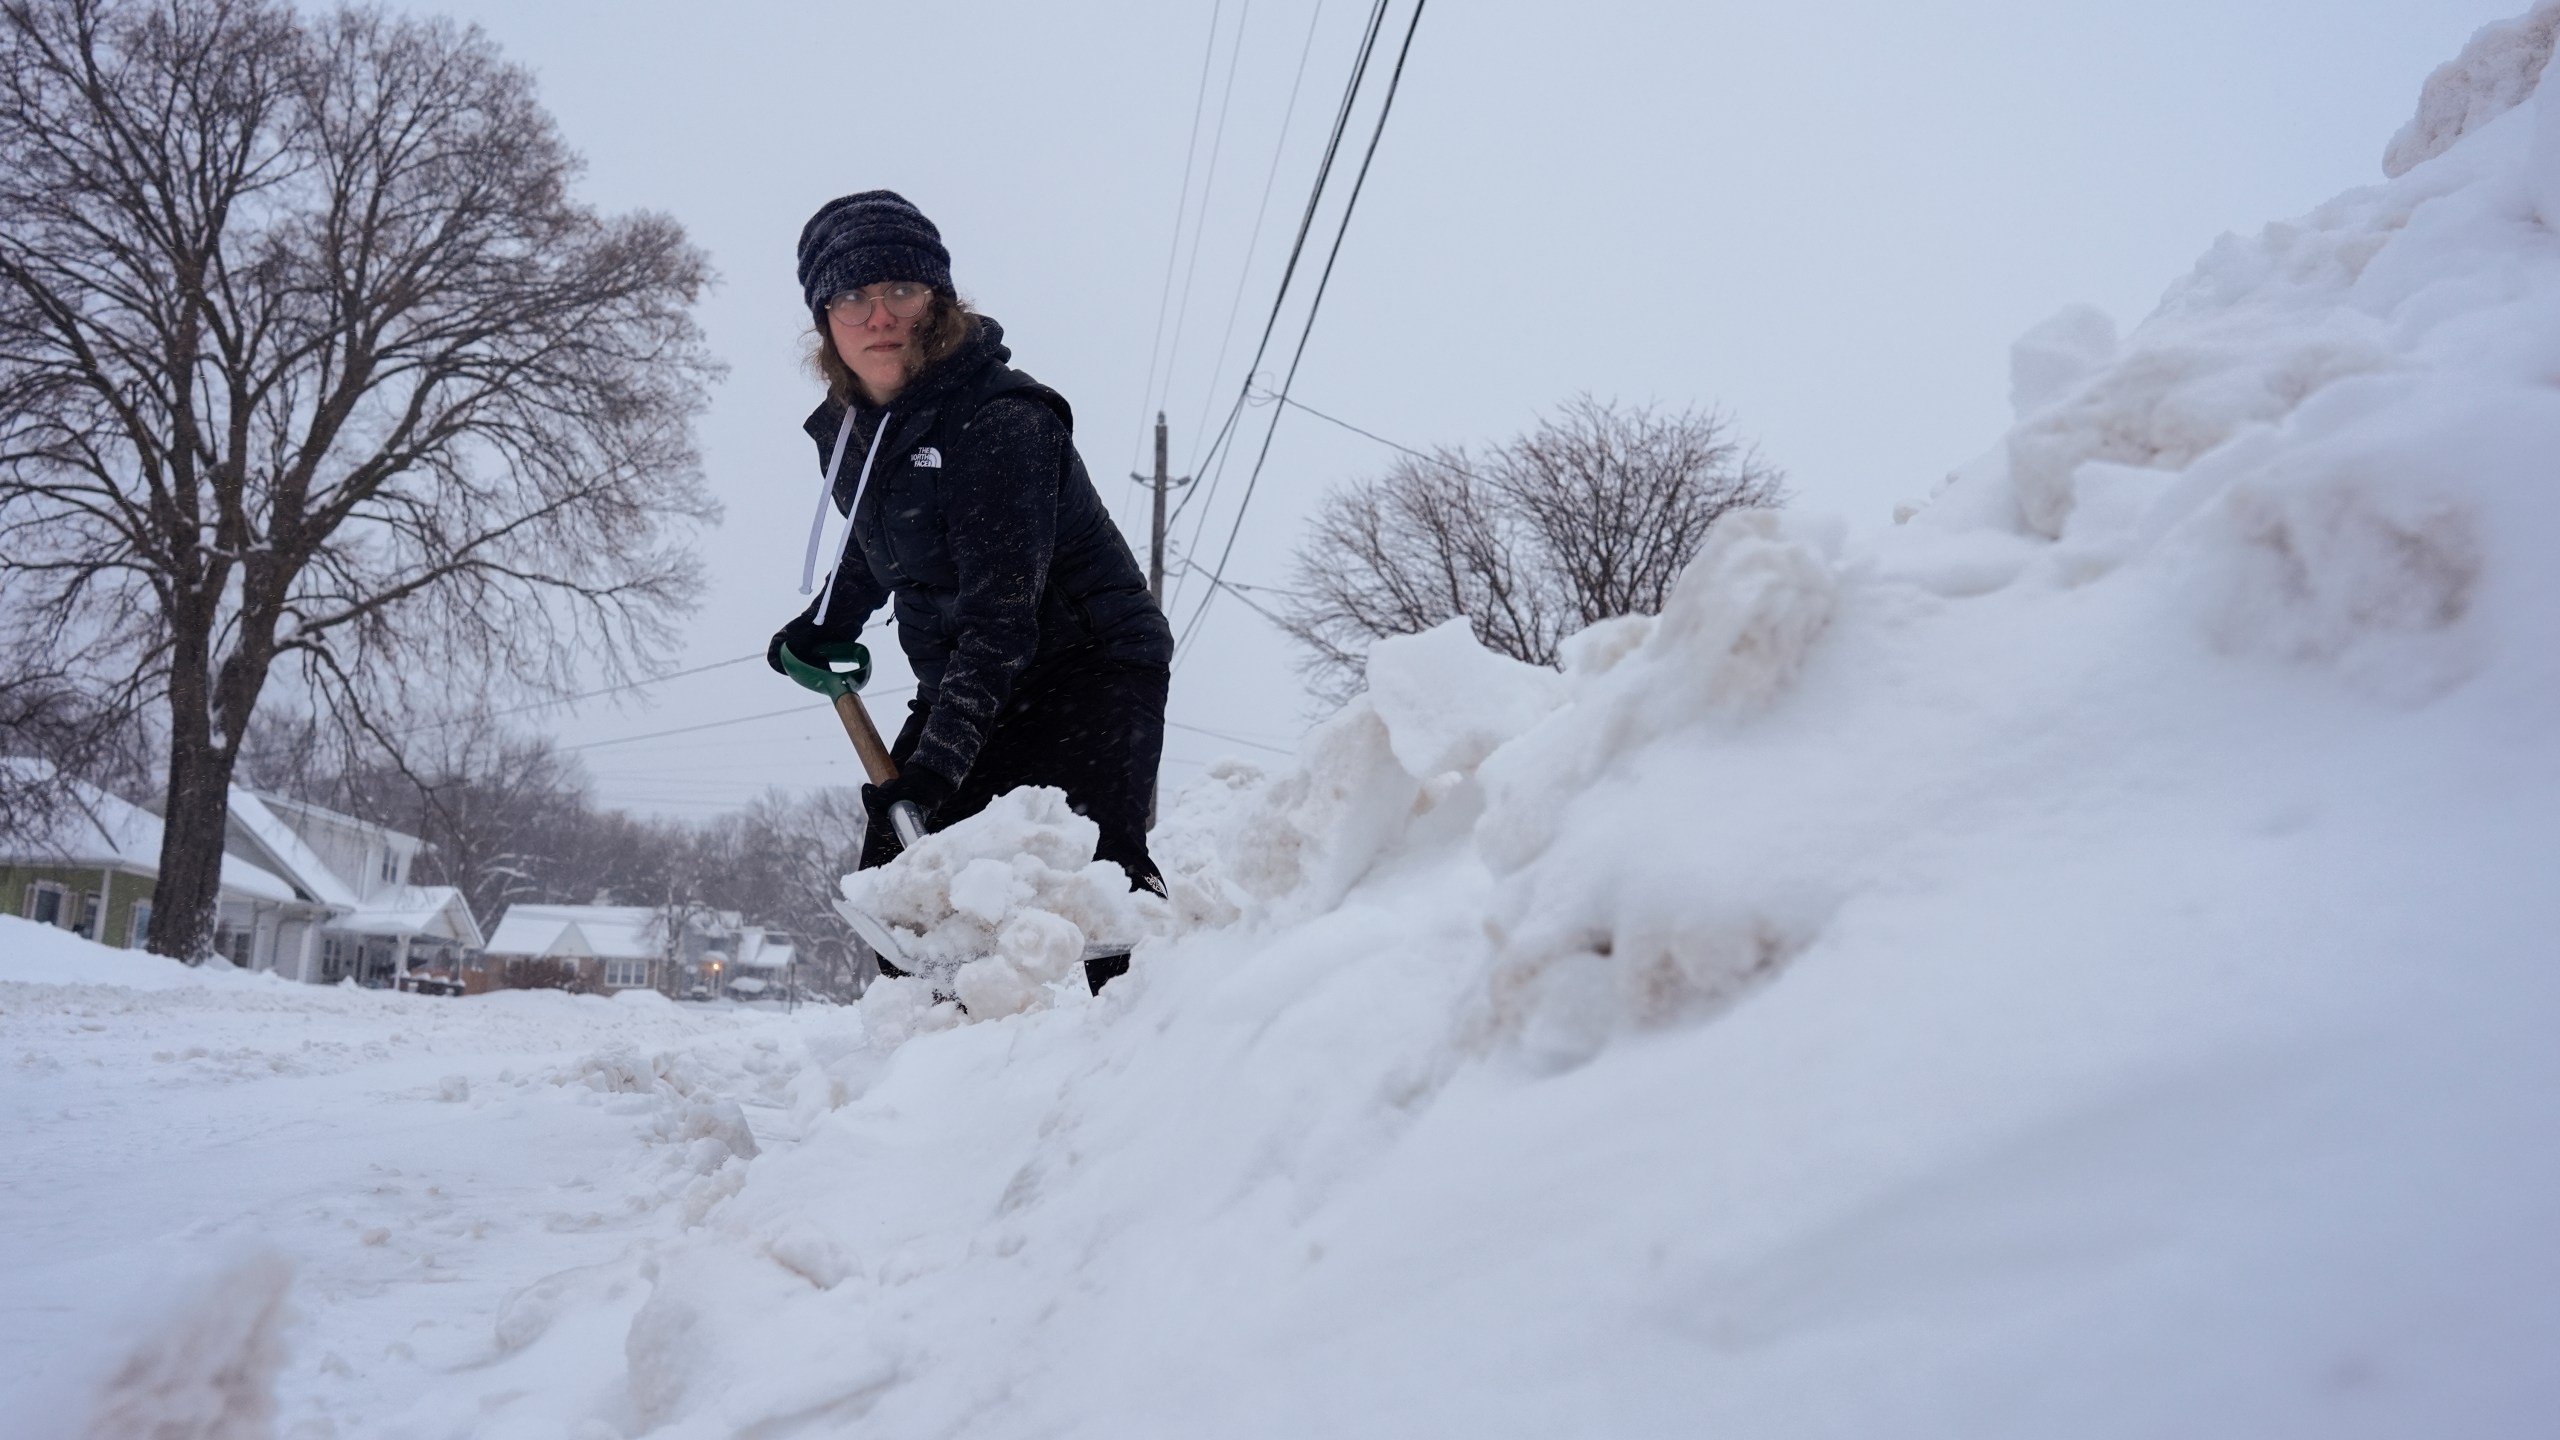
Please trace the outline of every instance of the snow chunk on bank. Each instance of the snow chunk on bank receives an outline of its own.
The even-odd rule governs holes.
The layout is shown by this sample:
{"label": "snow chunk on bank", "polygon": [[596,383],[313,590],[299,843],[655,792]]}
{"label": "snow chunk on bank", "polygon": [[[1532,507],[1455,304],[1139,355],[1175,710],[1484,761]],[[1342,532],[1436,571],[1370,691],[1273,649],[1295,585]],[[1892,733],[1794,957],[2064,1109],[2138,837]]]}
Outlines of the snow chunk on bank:
{"label": "snow chunk on bank", "polygon": [[2382,161],[2385,175],[2395,178],[2445,152],[2465,136],[2521,104],[2533,94],[2560,37],[2560,0],[2544,0],[2526,15],[2486,26],[2476,32],[2459,56],[2436,69],[2423,85],[2418,113],[2391,139]]}
{"label": "snow chunk on bank", "polygon": [[1523,733],[1566,701],[1566,685],[1558,673],[1490,652],[1474,639],[1470,622],[1460,616],[1422,633],[1380,640],[1372,650],[1367,671],[1370,698],[1388,732],[1388,745],[1407,772],[1420,781],[1452,771],[1470,772],[1501,745]]}

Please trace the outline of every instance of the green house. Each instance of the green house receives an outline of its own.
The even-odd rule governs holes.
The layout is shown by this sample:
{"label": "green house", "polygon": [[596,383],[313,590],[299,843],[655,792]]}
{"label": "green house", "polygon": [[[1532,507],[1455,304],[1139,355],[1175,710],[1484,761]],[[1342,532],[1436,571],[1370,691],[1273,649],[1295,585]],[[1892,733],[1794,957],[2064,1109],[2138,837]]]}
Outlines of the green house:
{"label": "green house", "polygon": [[[0,912],[63,928],[113,948],[140,948],[147,933],[163,836],[160,818],[82,781],[56,776],[77,803],[48,837],[0,853]],[[279,875],[228,853],[222,860],[215,947],[236,964],[257,966],[261,941],[271,949],[281,923],[320,914]]]}

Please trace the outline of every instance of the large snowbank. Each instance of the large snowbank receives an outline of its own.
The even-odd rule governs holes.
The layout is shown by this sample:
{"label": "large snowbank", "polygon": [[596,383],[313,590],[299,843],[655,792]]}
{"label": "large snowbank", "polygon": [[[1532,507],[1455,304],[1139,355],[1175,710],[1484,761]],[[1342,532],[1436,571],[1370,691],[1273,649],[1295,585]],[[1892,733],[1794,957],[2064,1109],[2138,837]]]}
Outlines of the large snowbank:
{"label": "large snowbank", "polygon": [[95,944],[70,931],[9,916],[0,916],[0,982],[72,984],[107,984],[138,989],[164,989],[211,984],[212,978],[237,972],[226,964],[212,964],[200,969],[139,950],[117,949]]}
{"label": "large snowbank", "polygon": [[[1579,636],[1560,676],[1485,655],[1455,626],[1378,647],[1369,688],[1274,774],[1228,765],[1171,806],[1158,841],[1175,886],[1129,977],[1093,1001],[1066,985],[986,1025],[883,1025],[810,1056],[793,1147],[765,1152],[657,1267],[620,1359],[627,1432],[973,1434],[2509,1435],[2560,1409],[2560,1120],[2542,1099],[2560,1079],[2560,975],[2546,962],[2560,902],[2537,873],[2560,848],[2560,513],[2548,466],[2560,449],[2560,86],[2537,96],[2510,73],[2551,28],[2540,10],[2431,84],[2403,175],[2214,250],[2129,334],[2081,308],[2019,342],[2013,431],[1900,526],[1869,536],[1794,515],[1729,517],[1663,610]],[[945,842],[980,866],[1016,846],[1071,876],[1091,843],[1021,812]],[[939,901],[984,931],[1040,908],[1009,879],[1004,908]]]}
{"label": "large snowbank", "polygon": [[[2433,79],[2396,178],[2214,250],[2131,331],[2075,309],[2020,340],[2013,430],[1901,524],[1870,535],[1793,514],[1729,517],[1664,608],[1577,636],[1558,675],[1486,655],[1456,626],[1379,646],[1369,688],[1273,773],[1225,765],[1170,805],[1156,836],[1171,902],[1129,900],[1055,796],[1023,795],[849,891],[892,913],[975,989],[968,1019],[909,988],[790,1031],[604,1044],[546,1072],[545,1090],[629,1110],[653,1158],[624,1157],[624,1249],[563,1259],[482,1310],[431,1386],[380,1387],[364,1433],[498,1436],[1027,1435],[2509,1436],[2559,1414],[2560,1028],[2560,891],[2543,877],[2560,836],[2560,486],[2560,91],[2517,82],[2548,5]],[[1071,983],[1069,940],[1136,940],[1136,966],[1097,998]],[[673,1023],[655,1011],[595,1005],[618,1024]]]}

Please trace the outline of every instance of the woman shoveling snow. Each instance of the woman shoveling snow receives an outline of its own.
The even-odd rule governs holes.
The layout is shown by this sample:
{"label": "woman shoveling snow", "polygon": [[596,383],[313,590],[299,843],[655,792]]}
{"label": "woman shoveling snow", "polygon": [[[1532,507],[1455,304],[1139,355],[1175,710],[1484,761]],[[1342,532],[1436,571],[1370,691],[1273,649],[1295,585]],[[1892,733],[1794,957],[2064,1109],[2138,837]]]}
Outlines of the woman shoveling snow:
{"label": "woman shoveling snow", "polygon": [[[1173,635],[1073,445],[1071,408],[1059,394],[1010,366],[1001,326],[959,300],[937,227],[901,195],[876,189],[828,201],[801,231],[797,273],[814,325],[813,363],[829,392],[805,422],[826,475],[802,576],[807,594],[828,504],[850,517],[840,557],[811,605],[773,636],[768,662],[821,665],[889,601],[918,687],[890,753],[896,775],[862,790],[869,825],[859,865],[875,868],[899,853],[891,809],[909,801],[934,831],[981,812],[995,797],[1024,786],[1054,786],[1098,831],[1093,855],[1123,867],[1133,889],[1164,890],[1145,838],[1161,749]],[[1086,960],[1087,983],[1095,990],[1128,967],[1125,952]]]}

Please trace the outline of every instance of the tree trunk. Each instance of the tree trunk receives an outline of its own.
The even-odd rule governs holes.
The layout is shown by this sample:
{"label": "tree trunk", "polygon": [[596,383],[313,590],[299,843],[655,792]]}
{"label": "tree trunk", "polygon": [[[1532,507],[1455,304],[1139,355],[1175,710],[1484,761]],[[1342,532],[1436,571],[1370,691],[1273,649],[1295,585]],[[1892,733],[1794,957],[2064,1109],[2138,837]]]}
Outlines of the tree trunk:
{"label": "tree trunk", "polygon": [[168,788],[163,821],[164,834],[148,939],[149,950],[194,964],[211,954],[228,817],[227,798],[237,756],[237,744],[217,745],[214,741],[202,660],[184,653],[189,647],[182,643],[170,686],[171,715]]}

